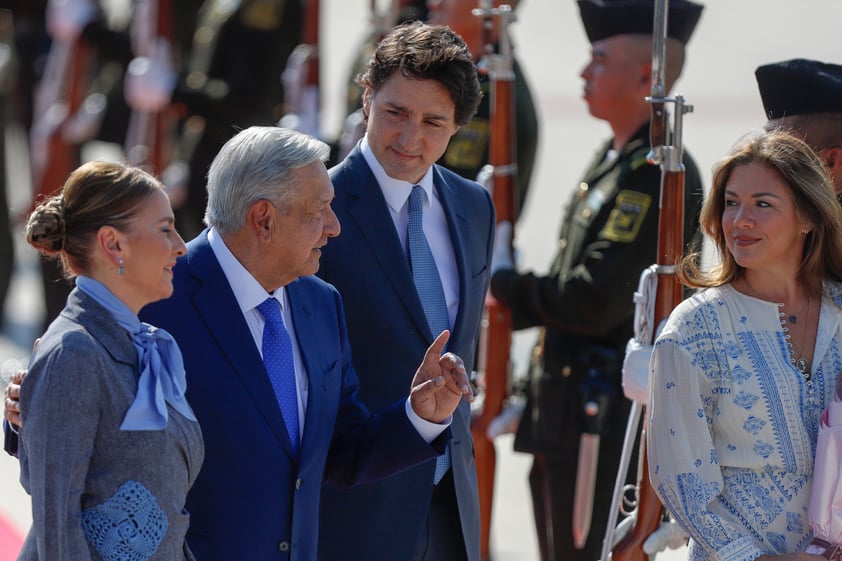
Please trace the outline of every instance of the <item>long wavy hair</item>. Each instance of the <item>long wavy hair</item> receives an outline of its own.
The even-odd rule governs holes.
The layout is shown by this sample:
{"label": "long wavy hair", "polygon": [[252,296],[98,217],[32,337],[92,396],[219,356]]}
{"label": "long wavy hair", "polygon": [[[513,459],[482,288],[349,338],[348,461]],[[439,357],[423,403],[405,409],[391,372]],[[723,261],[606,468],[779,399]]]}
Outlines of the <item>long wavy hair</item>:
{"label": "long wavy hair", "polygon": [[753,134],[740,140],[725,157],[714,166],[711,188],[700,215],[700,228],[714,243],[719,259],[716,264],[705,270],[700,269],[699,252],[684,255],[680,263],[678,277],[687,287],[698,288],[718,286],[732,282],[741,276],[744,270],[736,261],[728,249],[722,224],[722,218],[725,208],[725,190],[733,171],[740,166],[758,163],[776,171],[788,187],[798,214],[811,228],[805,236],[799,279],[807,286],[816,286],[815,280],[842,280],[842,212],[827,171],[818,155],[803,141],[783,130],[777,129]]}

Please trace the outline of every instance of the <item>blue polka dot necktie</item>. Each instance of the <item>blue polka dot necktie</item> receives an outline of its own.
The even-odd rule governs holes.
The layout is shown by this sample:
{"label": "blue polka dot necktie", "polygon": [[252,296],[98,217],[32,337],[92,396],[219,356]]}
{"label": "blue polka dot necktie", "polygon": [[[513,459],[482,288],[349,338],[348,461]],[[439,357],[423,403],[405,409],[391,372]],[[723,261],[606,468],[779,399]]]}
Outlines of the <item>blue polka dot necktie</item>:
{"label": "blue polka dot necktie", "polygon": [[[424,310],[433,337],[437,337],[442,331],[450,328],[447,306],[439,274],[422,226],[423,220],[424,189],[419,185],[414,185],[408,200],[408,215],[407,242],[410,265],[415,286]],[[434,480],[436,485],[450,468],[450,451],[448,446],[443,454],[437,458]]]}
{"label": "blue polka dot necktie", "polygon": [[299,447],[299,425],[296,383],[291,339],[285,327],[278,300],[270,297],[257,307],[265,321],[263,332],[262,344],[263,360],[285,423],[293,450],[297,455]]}

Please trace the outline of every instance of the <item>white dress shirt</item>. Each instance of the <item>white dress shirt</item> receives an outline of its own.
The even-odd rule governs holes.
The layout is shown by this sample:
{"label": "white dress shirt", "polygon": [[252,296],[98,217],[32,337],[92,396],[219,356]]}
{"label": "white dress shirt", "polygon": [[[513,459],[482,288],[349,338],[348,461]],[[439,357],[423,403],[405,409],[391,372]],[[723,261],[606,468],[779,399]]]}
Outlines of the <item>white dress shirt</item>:
{"label": "white dress shirt", "polygon": [[[455,255],[443,206],[434,187],[432,166],[418,183],[424,190],[426,194],[423,216],[423,229],[438,270],[445,297],[451,331],[455,323],[459,305],[459,278]],[[408,199],[415,184],[389,177],[376,158],[364,137],[361,143],[362,154],[372,171],[383,193],[403,249],[407,253]]]}
{"label": "white dress shirt", "polygon": [[[309,391],[309,380],[299,348],[294,325],[284,286],[277,289],[270,295],[231,252],[215,229],[211,228],[208,232],[209,244],[231,288],[235,298],[245,319],[257,349],[262,354],[262,343],[264,320],[257,307],[270,296],[276,298],[280,302],[284,324],[291,338],[295,373],[299,422],[299,440],[303,440],[304,422]],[[429,443],[439,436],[452,422],[452,416],[440,424],[430,422],[423,419],[412,409],[409,398],[406,399],[405,408],[409,420],[424,440]]]}
{"label": "white dress shirt", "polygon": [[262,354],[262,340],[265,321],[257,307],[270,296],[276,298],[280,304],[284,323],[291,339],[296,383],[299,423],[299,440],[303,435],[304,421],[309,390],[308,377],[300,352],[294,326],[283,286],[270,295],[231,252],[217,232],[212,227],[207,234],[210,246],[226,277],[247,324],[258,351]]}

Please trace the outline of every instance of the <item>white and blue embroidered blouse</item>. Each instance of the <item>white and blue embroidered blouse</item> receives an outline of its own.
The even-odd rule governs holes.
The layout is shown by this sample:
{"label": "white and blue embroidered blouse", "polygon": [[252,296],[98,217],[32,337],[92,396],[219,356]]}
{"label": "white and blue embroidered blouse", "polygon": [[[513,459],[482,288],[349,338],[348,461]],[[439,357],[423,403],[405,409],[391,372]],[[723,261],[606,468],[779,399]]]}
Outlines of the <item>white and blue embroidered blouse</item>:
{"label": "white and blue embroidered blouse", "polygon": [[833,397],[837,375],[842,367],[842,284],[825,283],[810,382],[790,363],[790,355],[777,304],[744,295],[729,285],[705,290],[681,303],[672,313],[656,343],[650,367],[648,438],[650,480],[671,515],[690,535],[689,561],[750,561],[763,554],[779,554],[802,550],[811,537],[807,508],[820,413]]}

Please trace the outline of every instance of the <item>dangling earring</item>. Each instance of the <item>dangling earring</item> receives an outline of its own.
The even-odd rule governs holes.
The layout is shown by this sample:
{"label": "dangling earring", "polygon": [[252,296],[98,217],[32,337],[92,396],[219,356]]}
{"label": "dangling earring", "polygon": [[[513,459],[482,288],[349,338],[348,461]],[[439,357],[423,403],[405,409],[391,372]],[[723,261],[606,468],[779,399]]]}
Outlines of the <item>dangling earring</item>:
{"label": "dangling earring", "polygon": [[118,265],[118,274],[121,276],[125,275],[124,274],[124,262],[122,258],[119,258]]}

